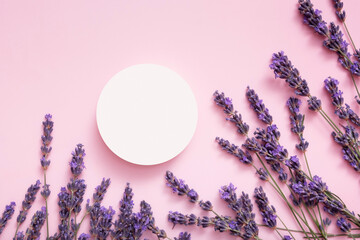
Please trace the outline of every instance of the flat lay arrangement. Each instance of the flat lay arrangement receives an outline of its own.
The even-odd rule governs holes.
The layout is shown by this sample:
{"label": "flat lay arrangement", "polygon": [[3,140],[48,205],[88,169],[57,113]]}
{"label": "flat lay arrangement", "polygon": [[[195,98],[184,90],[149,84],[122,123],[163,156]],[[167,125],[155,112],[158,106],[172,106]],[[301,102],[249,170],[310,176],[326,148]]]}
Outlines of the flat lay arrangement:
{"label": "flat lay arrangement", "polygon": [[0,27],[4,36],[0,41],[1,56],[0,61],[0,108],[4,110],[0,129],[0,158],[2,169],[0,208],[0,239],[165,239],[170,240],[211,239],[360,239],[359,173],[360,169],[360,88],[360,33],[357,29],[359,2],[333,0],[318,2],[309,0],[258,2],[233,2],[221,3],[204,1],[164,2],[155,0],[132,2],[121,1],[61,3],[46,2],[18,4],[4,1],[0,10]]}

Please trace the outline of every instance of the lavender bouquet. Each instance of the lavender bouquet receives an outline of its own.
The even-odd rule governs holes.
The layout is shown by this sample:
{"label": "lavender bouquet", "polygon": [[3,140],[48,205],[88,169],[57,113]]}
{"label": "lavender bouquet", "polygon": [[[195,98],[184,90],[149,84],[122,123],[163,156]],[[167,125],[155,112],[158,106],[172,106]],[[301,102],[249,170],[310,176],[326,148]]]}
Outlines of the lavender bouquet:
{"label": "lavender bouquet", "polygon": [[[244,136],[245,140],[240,147],[220,137],[216,137],[216,141],[222,149],[239,160],[243,164],[254,169],[255,174],[266,184],[270,184],[272,188],[284,202],[297,225],[296,229],[289,228],[276,212],[276,208],[270,204],[265,192],[261,186],[254,189],[253,197],[260,213],[263,222],[255,222],[255,216],[249,195],[243,192],[239,198],[236,194],[236,187],[231,183],[220,188],[220,197],[234,213],[232,216],[224,215],[215,211],[210,201],[199,200],[199,195],[182,180],[177,178],[170,172],[165,173],[167,184],[176,193],[181,196],[186,195],[191,202],[198,204],[201,209],[212,212],[213,217],[199,217],[192,214],[184,214],[177,211],[169,211],[168,220],[175,225],[196,225],[203,228],[212,226],[215,231],[225,232],[243,239],[259,239],[259,229],[264,228],[271,228],[279,235],[280,239],[289,239],[304,238],[308,239],[349,238],[360,238],[360,215],[353,212],[339,196],[328,187],[321,177],[312,174],[306,152],[310,145],[304,136],[305,124],[305,114],[300,111],[301,99],[291,95],[286,103],[289,111],[290,129],[296,136],[298,141],[295,145],[302,155],[290,154],[280,141],[280,133],[269,110],[254,90],[248,87],[246,91],[246,96],[252,110],[257,114],[258,118],[266,127],[256,127],[251,137],[249,133],[250,125],[243,121],[242,114],[235,110],[231,99],[218,91],[214,92],[214,100],[217,105],[222,108],[227,120],[235,124],[237,133]],[[333,130],[331,134],[334,141],[340,145],[344,160],[356,171],[360,172],[360,152],[357,128],[360,124],[360,118],[343,99],[343,93],[339,88],[339,80],[328,76],[324,81],[324,86],[330,97],[336,115],[342,122],[338,125],[323,108],[321,100],[311,93],[306,80],[302,78],[298,69],[294,67],[283,51],[273,54],[270,67],[274,72],[276,78],[284,79],[297,96],[305,97],[310,111],[314,111],[320,114]],[[351,54],[339,26],[332,22],[328,27],[321,15],[321,11],[314,9],[310,0],[299,0],[298,8],[306,24],[314,29],[320,36],[324,37],[323,46],[337,54],[339,62],[348,72],[358,96],[355,97],[360,105],[360,96],[355,79],[360,76],[359,55],[345,22],[345,13],[342,2],[333,0],[336,15],[344,27],[350,39],[354,52]],[[339,232],[329,232],[328,228],[334,220]]]}

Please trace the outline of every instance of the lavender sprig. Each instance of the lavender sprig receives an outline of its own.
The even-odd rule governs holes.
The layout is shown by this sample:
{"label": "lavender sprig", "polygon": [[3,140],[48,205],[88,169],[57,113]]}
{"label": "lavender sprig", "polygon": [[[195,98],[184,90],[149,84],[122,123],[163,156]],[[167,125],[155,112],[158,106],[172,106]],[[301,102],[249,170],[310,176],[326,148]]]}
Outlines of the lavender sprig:
{"label": "lavender sprig", "polygon": [[78,240],[87,240],[91,238],[92,237],[88,234],[83,233],[79,236]]}
{"label": "lavender sprig", "polygon": [[174,240],[191,240],[191,234],[186,232],[182,232],[180,233],[178,238],[175,237]]}
{"label": "lavender sprig", "polygon": [[233,108],[232,100],[224,95],[224,93],[220,93],[216,90],[213,95],[214,96],[214,100],[217,105],[223,108],[224,113],[225,113],[229,116],[225,119],[232,122],[236,125],[238,133],[245,135],[249,132],[249,127],[247,123],[243,122],[241,114],[240,114],[236,111],[234,111],[234,106]]}
{"label": "lavender sprig", "polygon": [[255,201],[259,209],[262,216],[263,222],[264,224],[270,228],[275,228],[277,224],[276,218],[277,218],[275,207],[269,205],[269,202],[265,192],[264,192],[262,187],[260,186],[259,188],[255,188],[254,193]]}
{"label": "lavender sprig", "polygon": [[[214,231],[229,232],[231,235],[238,236],[244,239],[249,239],[253,238],[258,239],[258,228],[254,220],[255,215],[252,212],[253,206],[248,195],[244,193],[238,199],[235,192],[236,187],[231,183],[220,188],[220,197],[227,202],[229,207],[236,213],[235,220],[227,216],[221,216],[213,210],[211,204],[211,210],[215,215],[215,217],[204,217],[200,218],[193,214],[187,215],[177,212],[170,211],[168,215],[168,220],[174,224],[189,225],[201,226],[204,228],[210,226],[214,226]],[[169,186],[175,189],[175,192],[179,192],[179,181],[171,172],[167,171],[166,178]],[[189,187],[184,187],[185,183],[182,179],[180,189],[189,189]],[[184,196],[186,191],[180,191],[180,196]],[[243,228],[243,232],[241,232],[241,228]]]}
{"label": "lavender sprig", "polygon": [[14,209],[16,205],[15,202],[11,202],[8,206],[7,204],[1,218],[0,219],[0,236],[3,231],[7,223],[12,217],[15,211]]}
{"label": "lavender sprig", "polygon": [[112,222],[113,217],[115,213],[111,206],[108,209],[104,207],[101,207],[100,209],[100,213],[98,218],[97,225],[93,228],[92,235],[95,239],[107,239],[111,232]]}
{"label": "lavender sprig", "polygon": [[273,120],[272,116],[270,114],[268,109],[263,103],[263,102],[258,96],[254,90],[247,87],[246,95],[249,102],[250,102],[250,106],[256,113],[259,119],[265,123],[269,125],[271,125]]}
{"label": "lavender sprig", "polygon": [[[147,222],[148,219],[148,224],[147,223],[146,228],[156,235],[158,239],[169,239],[166,234],[165,230],[159,228],[156,224],[155,219],[152,212],[151,207],[147,202],[143,201],[141,201],[140,205],[141,209],[140,212],[142,216],[142,218],[146,218],[147,220],[143,221],[146,222]],[[141,228],[144,232],[146,230],[142,228]]]}
{"label": "lavender sprig", "polygon": [[36,198],[36,194],[37,194],[40,188],[40,181],[38,180],[37,179],[36,183],[31,185],[28,189],[26,195],[25,193],[25,198],[22,203],[22,208],[17,218],[17,225],[14,237],[14,239],[17,235],[18,230],[20,225],[26,220],[27,214]]}
{"label": "lavender sprig", "polygon": [[76,150],[72,152],[72,158],[70,162],[70,167],[71,171],[75,178],[79,176],[82,172],[85,167],[84,162],[85,153],[85,149],[83,149],[83,145],[82,144],[78,144],[75,149]]}
{"label": "lavender sprig", "polygon": [[46,172],[51,162],[48,156],[52,149],[53,148],[49,146],[53,138],[51,135],[53,131],[54,122],[52,120],[52,115],[50,114],[46,114],[45,117],[45,121],[42,122],[43,126],[43,135],[41,136],[42,144],[41,148],[42,156],[40,160],[44,173],[44,183],[42,189],[41,194],[45,200],[46,216],[46,218],[47,238],[49,238],[49,232],[48,213],[48,208],[47,199],[51,193],[49,184],[47,184],[46,176]]}
{"label": "lavender sprig", "polygon": [[41,211],[37,211],[32,218],[29,228],[26,231],[25,235],[25,239],[28,240],[32,239],[35,240],[39,239],[41,234],[41,229],[45,222],[46,216],[46,208],[44,207],[42,207]]}
{"label": "lavender sprig", "polygon": [[103,178],[101,184],[96,187],[93,195],[93,199],[94,203],[90,206],[90,201],[88,198],[86,206],[86,211],[80,222],[77,227],[77,229],[75,233],[75,236],[77,236],[78,231],[86,216],[90,214],[90,234],[91,232],[96,231],[96,227],[98,223],[98,220],[100,216],[101,208],[101,203],[104,197],[111,182],[110,179],[107,179]]}
{"label": "lavender sprig", "polygon": [[53,138],[51,135],[53,128],[54,123],[52,120],[52,115],[50,114],[46,114],[45,117],[45,121],[42,122],[43,126],[43,135],[41,136],[42,144],[41,148],[42,158],[40,159],[41,165],[44,170],[47,170],[48,166],[49,166],[51,161],[48,158],[48,156],[52,149],[52,147],[50,147],[51,142]]}
{"label": "lavender sprig", "polygon": [[232,144],[227,140],[217,137],[215,138],[216,142],[221,146],[223,150],[232,155],[238,158],[240,162],[244,163],[245,164],[252,164],[253,162],[253,160],[249,152],[247,151],[244,152],[242,149],[234,144]]}
{"label": "lavender sprig", "polygon": [[[272,63],[269,67],[275,72],[275,78],[278,77],[286,80],[286,82],[292,82],[293,78],[301,79],[299,72],[292,64],[288,59],[288,57],[282,52],[274,53],[272,59]],[[309,109],[313,110],[318,111],[334,130],[332,134],[335,140],[339,143],[342,141],[337,141],[337,138],[342,139],[347,137],[346,130],[351,130],[350,127],[346,127],[344,134],[340,128],[336,125],[321,107],[321,102],[315,97],[311,96],[309,90],[307,95],[308,99]],[[343,151],[345,156],[345,160],[349,162],[353,168],[357,171],[358,167],[356,165],[360,163],[360,156],[359,145],[354,143],[347,145],[345,149],[343,145]],[[329,82],[327,85],[328,91],[333,94],[337,92],[339,96],[339,91],[336,91],[337,84],[333,81]],[[340,97],[336,95],[336,99],[332,101],[339,102],[335,105],[339,105],[342,101]],[[340,115],[346,115],[346,113],[339,108]],[[302,95],[300,91],[296,90],[295,93],[298,95]],[[345,111],[352,113],[351,109]],[[285,71],[288,74],[280,74]],[[289,85],[293,88],[298,89],[290,84]],[[306,88],[308,90],[307,84],[305,84]],[[357,117],[353,114],[354,118]],[[301,82],[300,80],[297,82]]]}
{"label": "lavender sprig", "polygon": [[343,2],[342,2],[339,0],[333,0],[335,11],[336,14],[338,18],[341,22],[344,22],[346,18],[346,13],[343,9]]}
{"label": "lavender sprig", "polygon": [[314,29],[317,33],[325,37],[328,33],[328,29],[326,25],[326,22],[322,19],[321,12],[320,10],[316,9],[313,8],[313,4],[308,0],[299,0],[299,8],[298,8],[300,12],[304,17],[304,23],[308,25]]}
{"label": "lavender sprig", "polygon": [[304,120],[305,116],[301,114],[299,109],[301,104],[301,102],[298,98],[290,97],[287,102],[286,104],[288,107],[290,111],[291,115],[290,114],[291,131],[294,133],[298,135],[300,142],[299,144],[296,144],[296,148],[303,152],[305,152],[309,145],[309,143],[304,139],[303,134],[305,128],[304,124]]}
{"label": "lavender sprig", "polygon": [[166,185],[172,188],[173,192],[179,194],[177,195],[182,196],[186,195],[189,199],[190,202],[194,203],[198,203],[200,207],[201,208],[206,211],[213,211],[213,207],[211,202],[209,201],[197,200],[199,199],[199,195],[198,194],[194,189],[190,189],[190,188],[182,179],[178,179],[171,171],[167,171],[165,177],[166,181],[167,181]]}
{"label": "lavender sprig", "polygon": [[360,117],[352,110],[348,104],[344,104],[344,99],[342,96],[343,92],[339,89],[338,84],[339,86],[339,81],[333,78],[329,77],[328,78],[324,80],[324,85],[332,100],[332,104],[334,105],[335,109],[335,114],[341,119],[348,121],[350,121],[357,126],[360,126]]}

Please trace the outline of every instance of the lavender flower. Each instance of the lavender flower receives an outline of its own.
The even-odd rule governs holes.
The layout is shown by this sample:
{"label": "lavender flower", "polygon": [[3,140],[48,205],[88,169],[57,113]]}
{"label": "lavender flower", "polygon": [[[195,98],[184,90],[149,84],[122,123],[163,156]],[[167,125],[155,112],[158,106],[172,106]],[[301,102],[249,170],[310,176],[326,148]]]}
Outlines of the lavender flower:
{"label": "lavender flower", "polygon": [[[339,30],[339,26],[337,26],[332,22],[330,25],[329,30],[326,26],[326,22],[323,21],[321,15],[321,11],[313,9],[313,5],[310,0],[299,0],[299,9],[300,13],[304,16],[304,22],[311,27],[318,33],[326,38],[323,43],[324,46],[330,50],[336,52],[338,55],[338,60],[344,68],[351,72],[351,73],[360,76],[360,66],[358,61],[351,61],[351,54],[348,52],[347,47],[349,44],[342,38],[343,36],[342,32]],[[334,0],[337,16],[343,23],[345,19],[345,13],[342,9],[343,5],[340,1]]]}
{"label": "lavender flower", "polygon": [[224,150],[234,156],[238,158],[240,161],[241,162],[245,164],[252,164],[253,160],[249,152],[247,151],[240,150],[242,149],[234,144],[230,144],[230,142],[221,138],[217,137],[216,140],[218,143],[222,148]]}
{"label": "lavender flower", "polygon": [[339,84],[338,80],[337,80],[333,78],[329,77],[328,78],[324,80],[325,89],[327,90],[331,97],[332,101],[332,103],[335,107],[337,109],[341,108],[344,102],[344,98],[342,96],[343,92],[339,90],[338,85]]}
{"label": "lavender flower", "polygon": [[60,224],[58,225],[59,233],[55,234],[54,239],[72,239],[74,238],[74,234],[73,230],[68,228],[68,223],[72,208],[74,205],[71,195],[66,189],[65,187],[62,187],[58,195],[58,205],[60,208],[59,214],[60,216]]}
{"label": "lavender flower", "polygon": [[46,170],[50,164],[50,160],[48,158],[48,154],[51,152],[52,148],[51,146],[50,148],[50,144],[53,138],[51,135],[53,128],[54,123],[52,120],[52,115],[50,114],[46,114],[45,117],[45,121],[43,121],[43,134],[41,137],[42,143],[41,150],[42,154],[42,158],[40,159],[41,165],[42,166],[44,170]]}
{"label": "lavender flower", "polygon": [[83,197],[85,193],[86,187],[85,181],[82,179],[71,179],[67,186],[68,191],[71,193],[70,206],[69,206],[71,211],[72,211],[76,214],[80,213],[81,209],[81,205],[83,201]]}
{"label": "lavender flower", "polygon": [[263,102],[258,96],[254,90],[247,87],[246,95],[249,102],[250,102],[250,106],[256,113],[259,119],[265,123],[269,125],[271,125],[273,120],[271,115],[270,115],[269,111],[265,106],[263,103]]}
{"label": "lavender flower", "polygon": [[264,181],[268,181],[269,179],[269,175],[266,170],[262,169],[264,168],[259,168],[256,172],[256,174],[258,174],[260,179]]}
{"label": "lavender flower", "polygon": [[25,238],[25,236],[23,232],[22,231],[17,233],[15,238],[13,239],[16,240],[24,240]]}
{"label": "lavender flower", "polygon": [[141,209],[140,212],[143,218],[147,218],[148,220],[147,229],[149,230],[159,238],[157,239],[163,239],[167,238],[167,235],[165,231],[156,226],[155,219],[151,210],[151,206],[147,203],[144,201],[143,200],[140,204]]}
{"label": "lavender flower", "polygon": [[349,44],[344,40],[343,39],[343,33],[339,30],[339,26],[337,26],[333,23],[330,23],[330,27],[329,31],[330,35],[327,40],[324,41],[324,46],[330,50],[336,52],[338,55],[338,60],[345,69],[349,70],[352,74],[359,75],[360,75],[360,67],[358,62],[356,61],[351,61],[351,55],[348,51],[347,47]]}
{"label": "lavender flower", "polygon": [[282,51],[278,53],[274,53],[272,56],[272,62],[269,67],[274,71],[275,77],[275,78],[279,78],[284,79],[288,83],[290,87],[295,89],[295,94],[302,96],[310,96],[309,89],[306,80],[301,78],[298,69],[296,69],[288,58],[284,53],[283,51]]}
{"label": "lavender flower", "polygon": [[283,238],[283,240],[291,240],[292,238],[288,235],[284,235]]}
{"label": "lavender flower", "polygon": [[177,179],[173,174],[172,172],[168,171],[167,171],[165,176],[167,183],[166,185],[172,188],[174,193],[176,193],[180,196],[187,195],[187,198],[188,196],[190,202],[194,203],[198,201],[198,195],[194,189],[190,189],[188,185],[181,179]]}
{"label": "lavender flower", "polygon": [[341,217],[339,218],[338,218],[336,223],[338,227],[339,227],[342,232],[349,233],[351,229],[351,224],[343,218]]}
{"label": "lavender flower", "polygon": [[38,180],[37,179],[36,183],[31,185],[28,189],[26,195],[25,193],[25,198],[22,203],[22,209],[19,214],[17,218],[17,221],[18,225],[22,224],[25,220],[28,212],[36,198],[36,195],[40,188],[40,181]]}
{"label": "lavender flower", "polygon": [[83,145],[82,144],[78,144],[74,151],[72,153],[72,158],[70,162],[70,166],[72,174],[76,177],[78,177],[82,172],[85,167],[84,162],[85,153],[85,149],[83,149]]}
{"label": "lavender flower", "polygon": [[298,9],[300,12],[304,17],[304,23],[308,25],[314,29],[318,34],[325,36],[329,33],[327,28],[326,23],[322,18],[321,13],[321,11],[316,9],[314,11],[313,5],[310,0],[299,0],[299,7]]}
{"label": "lavender flower", "polygon": [[132,211],[134,204],[132,199],[134,194],[133,193],[129,183],[127,183],[126,188],[125,188],[122,200],[120,202],[120,213],[118,217],[118,221],[117,219],[114,224],[114,229],[111,234],[113,238],[118,239],[120,238],[118,237],[124,238],[128,238],[131,236],[131,232],[129,228],[130,225],[131,227],[131,221]]}
{"label": "lavender flower", "polygon": [[185,215],[176,211],[174,212],[170,211],[168,215],[168,221],[174,224],[174,226],[177,224],[188,226],[189,225],[198,225],[200,221],[200,217],[199,219],[195,214]]}
{"label": "lavender flower", "polygon": [[254,196],[256,200],[255,201],[258,207],[263,219],[263,223],[270,228],[275,228],[277,223],[276,218],[277,218],[276,213],[274,206],[270,206],[269,203],[268,199],[262,187],[260,186],[259,188],[255,188],[254,195]]}
{"label": "lavender flower", "polygon": [[269,125],[266,129],[267,130],[258,128],[254,133],[255,138],[261,140],[261,143],[254,140],[247,139],[244,145],[249,151],[253,151],[257,152],[264,157],[266,161],[271,167],[271,169],[279,174],[279,179],[284,182],[287,178],[287,174],[281,166],[283,162],[287,159],[288,155],[288,151],[284,147],[279,144],[280,133],[277,129],[277,127],[274,123],[273,125]]}
{"label": "lavender flower", "polygon": [[92,237],[88,234],[83,233],[79,236],[78,240],[87,240],[91,238]]}
{"label": "lavender flower", "polygon": [[25,236],[27,240],[33,239],[36,240],[40,238],[41,233],[41,229],[44,223],[45,223],[46,215],[46,208],[44,207],[42,207],[41,211],[37,211],[32,218],[29,228],[26,231]]}
{"label": "lavender flower", "polygon": [[0,219],[0,236],[3,231],[7,223],[12,217],[14,213],[14,209],[16,205],[15,202],[11,202],[10,204],[6,206],[1,218]]}
{"label": "lavender flower", "polygon": [[233,108],[232,100],[224,95],[224,93],[220,93],[217,91],[213,94],[215,103],[219,106],[223,108],[225,113],[229,116],[225,119],[233,122],[236,126],[238,130],[237,130],[240,134],[247,135],[247,134],[249,130],[249,125],[244,122],[243,122],[241,114],[240,114],[236,111],[234,111],[234,106]]}
{"label": "lavender flower", "polygon": [[338,18],[341,22],[344,22],[346,17],[346,14],[344,10],[343,9],[343,2],[342,2],[339,0],[333,0],[334,4],[335,12]]}
{"label": "lavender flower", "polygon": [[307,100],[309,107],[310,110],[316,111],[320,111],[321,109],[321,100],[317,99],[317,98],[313,96],[311,97]]}
{"label": "lavender flower", "polygon": [[335,113],[340,119],[349,120],[354,124],[357,126],[360,126],[360,117],[352,110],[348,104],[345,104],[345,108],[344,105],[344,100],[342,96],[343,92],[338,88],[339,82],[339,81],[333,78],[329,77],[328,78],[324,80],[325,86],[325,88],[329,93],[331,97],[332,101],[332,103],[335,107]]}
{"label": "lavender flower", "polygon": [[141,208],[139,213],[133,214],[133,221],[134,235],[135,239],[139,239],[146,230],[148,227],[150,223],[150,217],[148,213],[148,204],[144,201],[142,201],[140,205]]}
{"label": "lavender flower", "polygon": [[232,209],[232,210],[236,212],[240,212],[242,207],[242,204],[241,199],[238,199],[235,190],[237,189],[231,182],[229,185],[225,185],[221,187],[219,191],[220,195],[220,198],[224,200],[228,203],[228,207]]}
{"label": "lavender flower", "polygon": [[290,97],[287,102],[286,104],[288,107],[290,111],[291,115],[290,114],[291,131],[299,136],[300,140],[300,144],[296,144],[296,148],[300,150],[301,151],[305,152],[309,144],[303,137],[303,133],[305,128],[304,123],[304,115],[300,114],[300,110],[299,110],[301,103],[301,102],[298,98]]}
{"label": "lavender flower", "polygon": [[104,196],[107,191],[108,187],[109,187],[111,182],[109,177],[106,181],[104,177],[100,185],[95,188],[95,193],[93,195],[94,202],[101,202],[103,200]]}
{"label": "lavender flower", "polygon": [[245,232],[242,236],[246,239],[252,238],[258,235],[258,228],[254,220],[255,214],[252,213],[253,207],[248,195],[243,192],[239,199],[237,197],[235,192],[236,188],[231,182],[230,184],[225,186],[221,187],[220,191],[220,197],[228,203],[228,207],[237,213],[236,220],[237,221],[226,223],[227,222],[221,219],[217,221],[222,224],[218,225],[224,227],[219,229],[219,231],[226,230],[227,223],[232,230],[234,235],[237,231],[233,231],[239,229],[243,227]]}
{"label": "lavender flower", "polygon": [[182,232],[180,233],[178,238],[175,237],[174,240],[191,240],[191,234],[186,232]]}
{"label": "lavender flower", "polygon": [[92,232],[92,234],[95,238],[96,239],[103,239],[105,240],[109,235],[111,231],[112,223],[112,219],[115,212],[110,206],[108,209],[104,207],[101,207],[100,210],[100,216],[97,222],[97,226],[95,227],[95,231]]}
{"label": "lavender flower", "polygon": [[340,135],[334,132],[332,134],[334,141],[342,146],[342,150],[344,155],[343,158],[352,166],[354,170],[359,171],[360,171],[360,160],[359,162],[360,157],[358,154],[357,149],[360,143],[358,139],[359,135],[356,131],[354,127],[353,127],[349,125],[344,127],[345,131],[345,133]]}
{"label": "lavender flower", "polygon": [[300,170],[301,165],[300,164],[299,160],[297,156],[292,156],[287,160],[286,159],[285,163],[290,169],[295,170],[295,171]]}

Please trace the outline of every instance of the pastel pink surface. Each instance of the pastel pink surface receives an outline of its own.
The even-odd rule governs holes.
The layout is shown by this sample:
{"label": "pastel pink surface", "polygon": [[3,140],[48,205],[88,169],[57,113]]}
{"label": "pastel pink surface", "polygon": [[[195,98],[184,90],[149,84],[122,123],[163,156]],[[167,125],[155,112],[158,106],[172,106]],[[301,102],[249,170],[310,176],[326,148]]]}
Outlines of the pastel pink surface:
{"label": "pastel pink surface", "polygon": [[[270,187],[257,179],[252,168],[243,165],[220,149],[214,141],[216,136],[224,137],[240,146],[244,140],[231,124],[225,121],[223,112],[212,102],[212,95],[215,90],[223,91],[232,98],[236,108],[242,113],[245,121],[250,123],[252,133],[257,126],[261,126],[245,100],[245,90],[248,85],[254,88],[265,102],[282,134],[281,141],[292,155],[297,153],[294,146],[297,140],[289,131],[289,120],[285,102],[292,93],[282,80],[276,80],[268,66],[273,52],[284,50],[309,83],[312,93],[323,100],[324,109],[328,112],[333,112],[330,102],[323,88],[323,80],[330,75],[339,79],[347,101],[356,111],[360,111],[353,98],[355,91],[347,74],[336,61],[337,57],[322,47],[322,39],[302,23],[302,19],[297,10],[296,1],[156,1],[104,1],[39,1],[35,3],[24,1],[0,1],[0,108],[2,112],[0,131],[1,196],[0,208],[14,200],[17,205],[15,215],[3,233],[0,239],[12,239],[15,228],[15,219],[27,188],[38,179],[43,180],[40,165],[40,148],[41,122],[45,113],[51,113],[55,122],[48,179],[52,192],[49,199],[50,213],[50,234],[56,233],[58,221],[57,194],[61,186],[65,186],[70,177],[69,165],[70,155],[78,142],[84,144],[87,154],[85,161],[86,169],[82,176],[87,184],[86,198],[91,198],[94,189],[104,176],[111,178],[112,183],[104,201],[105,206],[112,205],[116,210],[126,184],[130,182],[133,188],[136,211],[142,198],[151,204],[158,226],[165,229],[171,236],[175,236],[181,231],[190,231],[194,239],[215,239],[232,237],[215,233],[211,229],[177,226],[173,229],[167,218],[168,211],[177,211],[207,215],[185,199],[172,194],[170,189],[165,186],[164,177],[166,170],[170,170],[183,179],[200,194],[200,198],[212,201],[218,211],[225,214],[232,214],[219,198],[218,188],[231,182],[238,187],[238,194],[244,191],[252,195],[255,186],[263,185],[271,202],[278,209],[278,215],[287,222],[290,227],[297,227],[285,205]],[[97,130],[95,114],[97,100],[104,85],[117,72],[132,64],[151,63],[163,65],[175,71],[187,81],[193,90],[198,103],[199,115],[197,130],[189,146],[179,156],[164,164],[153,166],[139,166],[128,163],[118,158],[106,147]],[[302,109],[306,114],[306,125],[305,136],[310,142],[308,156],[313,174],[318,174],[326,181],[330,188],[346,201],[349,208],[360,213],[360,205],[356,203],[360,196],[359,177],[344,161],[339,147],[331,139],[329,126],[316,114],[308,111],[304,105]],[[359,2],[352,0],[345,3],[349,28],[356,43],[360,42],[360,32],[356,30],[360,17],[357,13]],[[328,22],[337,21],[330,1],[316,1],[316,7],[323,10],[323,16]],[[45,201],[39,196],[21,230],[25,230],[32,215]],[[278,239],[277,235],[272,231],[261,228],[260,236],[264,239]],[[87,219],[80,232],[87,231]],[[42,240],[46,233],[43,227]],[[256,220],[261,221],[258,213]],[[150,239],[157,238],[149,234]]]}

